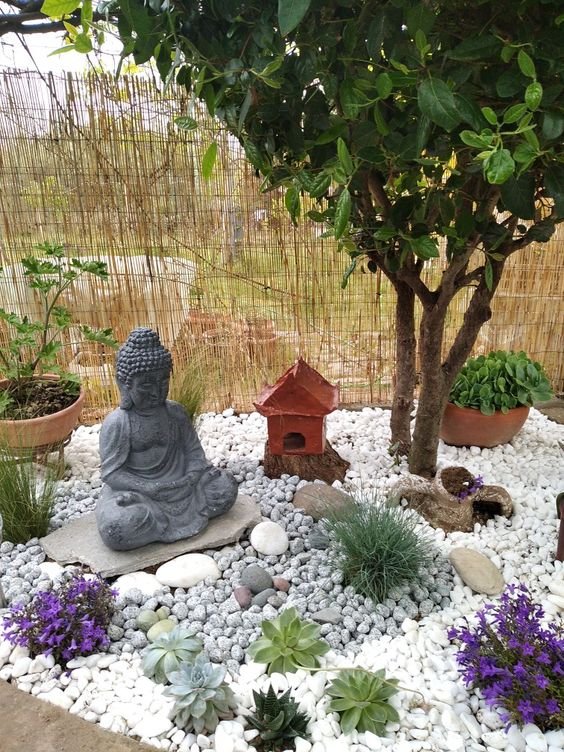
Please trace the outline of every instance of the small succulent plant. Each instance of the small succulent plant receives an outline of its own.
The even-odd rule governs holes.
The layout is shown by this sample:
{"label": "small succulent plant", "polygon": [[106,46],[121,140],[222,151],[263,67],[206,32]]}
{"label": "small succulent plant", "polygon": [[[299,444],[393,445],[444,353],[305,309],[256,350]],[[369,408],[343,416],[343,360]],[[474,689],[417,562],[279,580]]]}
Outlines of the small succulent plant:
{"label": "small succulent plant", "polygon": [[267,673],[271,674],[275,672],[285,673],[294,672],[300,668],[309,669],[317,668],[319,664],[318,658],[326,653],[329,649],[329,645],[323,639],[319,639],[320,627],[315,624],[301,620],[295,608],[285,609],[276,620],[261,622],[263,636],[250,645],[248,651],[250,655],[256,662],[268,664]]}
{"label": "small succulent plant", "polygon": [[204,654],[200,653],[192,663],[183,663],[178,670],[168,675],[171,685],[165,688],[164,695],[175,698],[175,704],[172,712],[176,725],[189,731],[193,730],[197,735],[205,730],[213,733],[220,719],[231,717],[231,711],[235,704],[233,693],[224,681],[226,670],[223,666],[212,664]]}
{"label": "small succulent plant", "polygon": [[390,705],[388,701],[397,691],[398,680],[394,679],[387,680],[383,669],[373,673],[362,669],[347,669],[342,672],[339,677],[333,680],[327,691],[331,698],[328,710],[339,714],[342,731],[346,734],[355,729],[361,732],[369,731],[377,735],[383,735],[387,722],[400,720],[398,714],[394,707]]}
{"label": "small succulent plant", "polygon": [[166,683],[169,679],[171,673],[179,669],[183,662],[193,660],[202,649],[202,643],[193,633],[181,627],[176,627],[169,632],[160,635],[145,649],[142,665],[145,675],[158,683]]}
{"label": "small succulent plant", "polygon": [[290,697],[290,689],[278,698],[271,684],[266,693],[253,691],[256,709],[254,715],[248,717],[248,722],[251,727],[258,730],[262,744],[261,748],[266,752],[273,752],[280,749],[287,749],[296,737],[307,739],[307,727],[309,718],[307,714],[299,710],[299,705]]}

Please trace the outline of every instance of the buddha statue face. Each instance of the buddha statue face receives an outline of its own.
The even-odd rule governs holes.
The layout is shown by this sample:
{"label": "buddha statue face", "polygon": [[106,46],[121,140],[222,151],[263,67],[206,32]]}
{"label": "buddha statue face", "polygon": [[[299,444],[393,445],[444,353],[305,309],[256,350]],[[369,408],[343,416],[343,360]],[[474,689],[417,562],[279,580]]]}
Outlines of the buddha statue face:
{"label": "buddha statue face", "polygon": [[135,408],[139,410],[148,410],[156,408],[165,404],[168,393],[170,377],[170,371],[166,367],[161,369],[138,373],[130,376],[128,388],[130,398]]}
{"label": "buddha statue face", "polygon": [[125,343],[118,352],[116,359],[116,378],[122,397],[121,407],[126,410],[134,407],[138,410],[151,410],[164,405],[167,397],[172,366],[171,354],[161,343],[157,333],[147,328],[137,328],[131,332]]}

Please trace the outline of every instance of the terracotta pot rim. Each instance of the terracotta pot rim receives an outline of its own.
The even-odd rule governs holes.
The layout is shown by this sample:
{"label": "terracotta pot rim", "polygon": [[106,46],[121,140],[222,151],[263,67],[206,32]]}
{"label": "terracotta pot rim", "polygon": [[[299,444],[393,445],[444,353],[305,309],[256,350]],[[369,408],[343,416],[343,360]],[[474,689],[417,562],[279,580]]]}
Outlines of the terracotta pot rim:
{"label": "terracotta pot rim", "polygon": [[508,408],[508,413],[504,413],[500,410],[495,410],[492,415],[487,415],[481,412],[479,408],[471,407],[461,407],[452,402],[448,401],[447,405],[458,410],[470,411],[478,413],[485,418],[490,418],[500,414],[505,415],[511,412],[516,411],[530,411],[531,407],[527,406],[520,405],[512,408]]}

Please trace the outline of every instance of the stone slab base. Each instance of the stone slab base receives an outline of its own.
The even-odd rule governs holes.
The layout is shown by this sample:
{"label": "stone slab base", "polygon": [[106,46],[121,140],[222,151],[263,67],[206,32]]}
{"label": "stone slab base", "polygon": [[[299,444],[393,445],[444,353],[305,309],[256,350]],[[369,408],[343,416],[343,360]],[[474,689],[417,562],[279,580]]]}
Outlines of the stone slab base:
{"label": "stone slab base", "polygon": [[142,570],[169,560],[181,554],[215,548],[239,540],[246,529],[253,527],[261,521],[259,506],[251,497],[240,494],[233,506],[226,514],[211,520],[207,528],[199,535],[172,543],[155,543],[129,551],[114,551],[105,545],[99,535],[94,513],[86,514],[39,540],[48,557],[62,565],[74,563],[82,564],[104,577],[110,577]]}

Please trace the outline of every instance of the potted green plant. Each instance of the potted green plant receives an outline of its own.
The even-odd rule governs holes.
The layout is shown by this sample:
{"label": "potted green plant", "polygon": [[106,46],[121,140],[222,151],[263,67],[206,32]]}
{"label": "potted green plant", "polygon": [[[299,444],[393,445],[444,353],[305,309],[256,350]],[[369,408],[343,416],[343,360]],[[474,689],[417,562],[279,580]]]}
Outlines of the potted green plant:
{"label": "potted green plant", "polygon": [[106,264],[96,261],[67,258],[62,244],[43,243],[37,246],[42,256],[30,256],[22,259],[23,274],[26,284],[39,298],[41,314],[36,319],[0,309],[0,324],[4,324],[5,338],[0,344],[0,441],[14,448],[26,448],[57,444],[67,437],[76,425],[84,399],[78,376],[61,368],[57,360],[65,338],[75,326],[86,339],[108,347],[116,347],[111,329],[93,330],[89,326],[76,324],[67,308],[61,304],[61,297],[82,275],[93,275],[105,280],[108,276]]}
{"label": "potted green plant", "polygon": [[530,359],[524,352],[504,351],[500,350],[473,358],[469,358],[458,374],[450,391],[449,400],[443,416],[440,435],[445,443],[457,446],[467,446],[490,447],[509,442],[522,427],[528,416],[530,408],[534,403],[549,400],[552,395],[550,384],[541,364]]}

